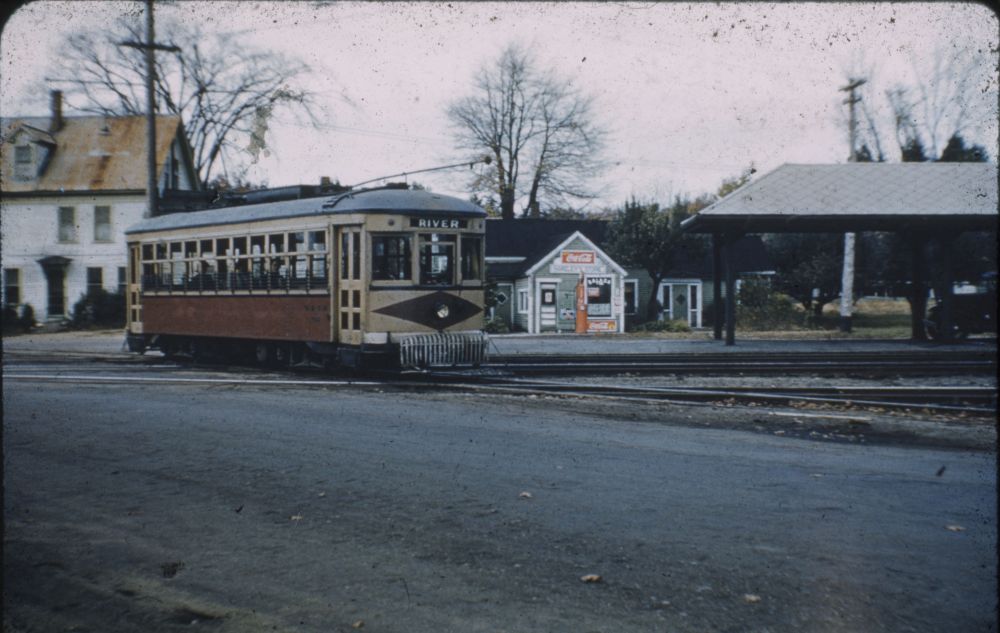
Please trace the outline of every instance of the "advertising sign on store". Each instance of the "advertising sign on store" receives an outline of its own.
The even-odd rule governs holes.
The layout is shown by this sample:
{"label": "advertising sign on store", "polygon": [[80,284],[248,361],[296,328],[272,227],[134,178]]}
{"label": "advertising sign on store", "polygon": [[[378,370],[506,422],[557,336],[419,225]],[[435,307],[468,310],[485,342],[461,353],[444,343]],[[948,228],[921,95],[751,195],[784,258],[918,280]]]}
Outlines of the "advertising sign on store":
{"label": "advertising sign on store", "polygon": [[564,251],[561,251],[560,260],[562,264],[574,264],[591,265],[596,262],[596,254],[592,251]]}
{"label": "advertising sign on store", "polygon": [[559,258],[555,260],[551,263],[549,268],[551,273],[587,273],[604,272],[606,268],[598,259],[595,251],[585,250],[564,250],[560,252]]}
{"label": "advertising sign on store", "polygon": [[617,332],[617,323],[613,320],[591,320],[588,321],[587,330],[589,332]]}

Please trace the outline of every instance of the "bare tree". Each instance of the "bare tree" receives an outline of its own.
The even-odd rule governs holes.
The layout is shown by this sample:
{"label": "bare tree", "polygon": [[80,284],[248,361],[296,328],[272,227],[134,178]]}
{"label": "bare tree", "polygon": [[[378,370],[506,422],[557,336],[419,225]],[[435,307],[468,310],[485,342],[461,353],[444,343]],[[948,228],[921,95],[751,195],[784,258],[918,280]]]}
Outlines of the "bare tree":
{"label": "bare tree", "polygon": [[567,82],[549,76],[540,87],[539,133],[532,154],[532,176],[526,207],[528,214],[535,218],[540,216],[540,199],[543,195],[553,204],[566,204],[568,198],[595,198],[594,190],[589,181],[591,176],[603,167],[602,154],[606,132],[595,123],[592,98],[582,95]]}
{"label": "bare tree", "polygon": [[[535,217],[541,214],[540,205],[542,198],[554,204],[564,204],[568,198],[590,198],[595,195],[588,178],[600,168],[605,132],[595,120],[592,100],[576,91],[569,82],[539,70],[535,61],[517,45],[511,45],[504,50],[496,62],[484,64],[476,78],[474,94],[455,101],[448,109],[448,116],[456,129],[456,140],[459,147],[469,151],[488,150],[493,158],[492,164],[478,172],[471,186],[475,193],[498,197],[502,218],[513,218],[517,198],[526,198],[525,211]],[[530,174],[528,187],[520,185],[522,168]]]}
{"label": "bare tree", "polygon": [[912,101],[912,107],[920,111],[919,118],[923,125],[924,136],[928,149],[934,157],[939,157],[949,138],[956,135],[962,135],[973,121],[985,114],[978,93],[976,73],[978,66],[971,60],[963,56],[957,51],[949,54],[940,49],[935,55],[933,63],[926,75],[926,81],[921,79],[922,75],[915,70],[918,80],[915,87],[918,98]]}
{"label": "bare tree", "polygon": [[[179,47],[179,52],[159,52],[156,56],[156,94],[158,111],[181,115],[192,146],[195,167],[203,183],[208,183],[221,165],[226,172],[227,160],[235,167],[268,151],[265,136],[270,121],[278,112],[287,112],[315,124],[311,92],[296,85],[310,70],[304,63],[272,52],[256,49],[226,34],[205,34],[196,25],[165,19],[158,25],[159,39]],[[68,106],[82,112],[113,116],[145,113],[143,86],[145,70],[143,52],[121,45],[123,41],[143,41],[141,20],[124,18],[108,31],[77,33],[64,42],[57,79],[67,84],[65,91]]]}
{"label": "bare tree", "polygon": [[[974,141],[996,138],[996,94],[995,71],[991,80],[991,65],[982,61],[986,52],[957,48],[937,50],[927,65],[918,65],[916,58],[911,61],[912,80],[887,84],[878,79],[877,64],[867,63],[863,58],[855,59],[850,67],[845,69],[845,75],[867,77],[870,81],[859,90],[861,123],[858,130],[858,144],[863,155],[866,146],[875,160],[895,160],[899,155],[904,161],[925,160],[939,160],[952,137],[959,137]],[[847,124],[846,114],[841,109],[843,125]],[[898,147],[899,154],[892,156],[892,146]]]}

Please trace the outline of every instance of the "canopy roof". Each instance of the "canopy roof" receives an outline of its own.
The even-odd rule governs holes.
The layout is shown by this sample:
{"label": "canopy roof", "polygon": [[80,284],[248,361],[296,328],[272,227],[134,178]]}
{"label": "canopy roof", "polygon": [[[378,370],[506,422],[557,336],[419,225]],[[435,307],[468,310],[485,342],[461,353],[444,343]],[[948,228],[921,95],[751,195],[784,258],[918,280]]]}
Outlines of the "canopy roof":
{"label": "canopy roof", "polygon": [[806,165],[786,164],[734,192],[682,223],[683,230],[697,233],[828,232],[926,230],[996,230],[998,217],[997,165],[988,163],[850,163],[831,165]]}

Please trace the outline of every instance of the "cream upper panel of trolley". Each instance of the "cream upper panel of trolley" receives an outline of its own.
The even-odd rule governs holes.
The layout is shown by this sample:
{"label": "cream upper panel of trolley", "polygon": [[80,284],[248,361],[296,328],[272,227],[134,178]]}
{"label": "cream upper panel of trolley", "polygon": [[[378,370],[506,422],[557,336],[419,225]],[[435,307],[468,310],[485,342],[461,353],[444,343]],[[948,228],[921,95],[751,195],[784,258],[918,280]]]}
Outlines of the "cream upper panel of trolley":
{"label": "cream upper panel of trolley", "polygon": [[[443,221],[456,220],[467,228],[481,231],[486,212],[475,204],[456,198],[424,191],[381,189],[340,194],[332,197],[322,197],[249,205],[167,215],[145,220],[128,228],[125,233],[132,239],[174,236],[180,232],[205,235],[222,229],[225,233],[265,231],[279,225],[286,230],[321,226],[331,221],[337,224],[349,224],[362,223],[366,218],[384,215],[395,215],[440,220],[437,228],[448,229],[459,227]],[[410,226],[391,226],[387,221],[375,223],[399,230],[410,230]]]}

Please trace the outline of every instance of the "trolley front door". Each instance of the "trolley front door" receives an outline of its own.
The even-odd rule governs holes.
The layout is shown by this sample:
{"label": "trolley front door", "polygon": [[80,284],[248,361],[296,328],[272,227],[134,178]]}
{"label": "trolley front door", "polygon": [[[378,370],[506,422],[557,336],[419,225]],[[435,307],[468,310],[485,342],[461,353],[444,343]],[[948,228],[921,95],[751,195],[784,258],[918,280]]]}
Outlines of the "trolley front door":
{"label": "trolley front door", "polygon": [[363,338],[362,332],[364,309],[364,276],[362,266],[365,260],[361,226],[338,226],[336,232],[337,257],[336,290],[336,311],[337,341],[343,344],[354,345],[361,345]]}
{"label": "trolley front door", "polygon": [[131,245],[129,249],[129,266],[127,270],[128,275],[126,288],[127,296],[127,323],[128,331],[135,334],[143,333],[142,326],[141,298],[140,300],[141,285],[140,281],[142,268],[140,245]]}

